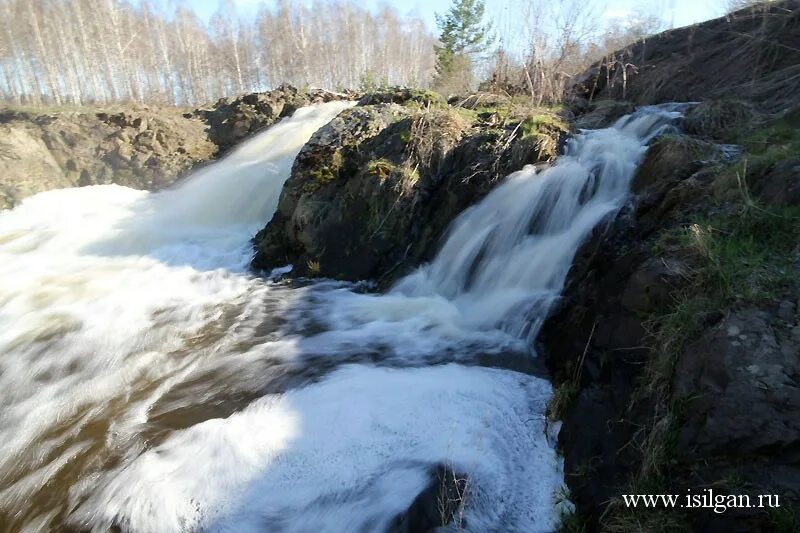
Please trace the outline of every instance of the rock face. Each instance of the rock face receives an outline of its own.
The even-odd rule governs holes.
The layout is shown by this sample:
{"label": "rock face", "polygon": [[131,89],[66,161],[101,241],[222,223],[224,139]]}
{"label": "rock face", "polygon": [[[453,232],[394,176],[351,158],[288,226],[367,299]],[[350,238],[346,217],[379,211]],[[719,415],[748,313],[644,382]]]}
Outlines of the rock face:
{"label": "rock face", "polygon": [[197,164],[219,156],[246,137],[289,115],[301,106],[356,96],[336,94],[324,91],[300,91],[291,87],[281,87],[271,92],[250,94],[220,101],[211,108],[187,111],[172,107],[149,107],[137,105],[118,105],[113,108],[24,112],[12,110],[0,111],[0,209],[11,207],[26,197],[41,191],[57,188],[113,183],[140,189],[156,190],[167,186]]}
{"label": "rock face", "polygon": [[473,109],[449,106],[428,93],[396,89],[388,93],[370,95],[317,132],[299,154],[281,196],[277,212],[267,226],[255,237],[254,267],[262,270],[293,263],[295,275],[321,276],[353,280],[373,279],[386,283],[432,255],[445,228],[456,215],[488,192],[498,179],[526,164],[553,159],[567,128],[555,115],[509,118],[508,102]]}
{"label": "rock face", "polygon": [[747,100],[771,112],[777,112],[798,103],[800,84],[797,74],[797,51],[800,47],[800,0],[780,0],[740,11],[714,20],[662,33],[633,44],[596,64],[583,74],[573,93],[579,99],[607,99],[626,100],[639,104],[650,104],[671,101],[694,101],[716,98],[733,98]]}

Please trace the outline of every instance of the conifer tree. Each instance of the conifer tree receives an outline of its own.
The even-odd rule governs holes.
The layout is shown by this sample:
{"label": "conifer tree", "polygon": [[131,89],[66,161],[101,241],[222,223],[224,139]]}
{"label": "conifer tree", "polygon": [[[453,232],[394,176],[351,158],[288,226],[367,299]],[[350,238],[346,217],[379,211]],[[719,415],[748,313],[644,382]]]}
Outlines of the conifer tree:
{"label": "conifer tree", "polygon": [[436,47],[437,59],[437,73],[435,84],[444,91],[453,90],[468,90],[472,80],[472,70],[474,57],[486,51],[491,42],[489,34],[489,24],[484,24],[485,0],[453,0],[451,7],[444,15],[436,14],[436,19],[440,32],[439,40],[441,44]]}

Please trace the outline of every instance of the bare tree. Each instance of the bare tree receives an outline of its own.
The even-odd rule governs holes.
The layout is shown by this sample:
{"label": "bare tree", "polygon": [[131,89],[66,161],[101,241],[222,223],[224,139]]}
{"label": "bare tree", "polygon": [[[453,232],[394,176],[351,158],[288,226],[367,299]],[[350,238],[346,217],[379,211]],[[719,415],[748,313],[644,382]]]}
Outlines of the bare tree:
{"label": "bare tree", "polygon": [[179,105],[197,105],[233,93],[264,90],[282,83],[356,89],[368,75],[379,84],[410,84],[424,86],[429,83],[434,70],[433,37],[420,19],[402,16],[387,6],[375,13],[359,5],[356,0],[316,1],[310,5],[298,0],[279,0],[272,10],[264,7],[252,21],[238,17],[233,0],[224,1],[208,26],[178,1],[170,13],[150,0],[0,0],[0,95],[5,102],[28,105],[102,103],[127,100],[167,102]]}

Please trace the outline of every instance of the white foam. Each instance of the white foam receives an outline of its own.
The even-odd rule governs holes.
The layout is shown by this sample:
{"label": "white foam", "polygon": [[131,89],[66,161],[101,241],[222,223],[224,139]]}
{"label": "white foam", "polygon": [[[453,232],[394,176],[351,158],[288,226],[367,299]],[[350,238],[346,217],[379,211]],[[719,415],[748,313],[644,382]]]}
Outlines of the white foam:
{"label": "white foam", "polygon": [[322,531],[382,531],[394,516],[406,509],[429,480],[430,467],[438,462],[469,476],[473,488],[467,493],[466,522],[470,531],[550,531],[553,526],[554,492],[561,482],[558,461],[545,436],[541,414],[550,391],[548,382],[529,376],[490,369],[449,366],[400,370],[353,365],[341,368],[318,383],[277,396],[264,397],[225,420],[211,420],[175,434],[166,444],[147,452],[128,465],[105,475],[92,495],[75,516],[75,524],[102,529],[121,521],[129,531],[182,531],[188,526],[216,531]]}

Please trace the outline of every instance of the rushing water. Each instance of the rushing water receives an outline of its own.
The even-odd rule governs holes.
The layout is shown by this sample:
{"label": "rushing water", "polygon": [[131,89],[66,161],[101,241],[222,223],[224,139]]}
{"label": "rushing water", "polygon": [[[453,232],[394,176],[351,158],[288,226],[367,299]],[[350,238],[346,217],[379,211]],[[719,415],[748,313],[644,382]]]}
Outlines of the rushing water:
{"label": "rushing water", "polygon": [[647,109],[620,120],[613,128],[577,134],[555,166],[541,172],[527,166],[454,221],[438,257],[382,295],[364,293],[359,287],[338,282],[280,283],[256,278],[246,272],[250,235],[271,216],[295,155],[312,133],[351,103],[333,103],[306,109],[247,142],[225,160],[209,166],[173,190],[152,194],[111,185],[45,192],[0,215],[0,520],[3,531],[43,531],[55,528],[149,532],[192,531],[382,531],[430,482],[433,468],[440,465],[469,478],[459,525],[470,531],[547,531],[553,528],[555,494],[561,484],[560,462],[545,435],[543,412],[551,391],[547,380],[510,370],[534,358],[530,342],[560,291],[576,249],[594,226],[625,203],[630,179],[649,139],[679,114],[672,109]]}

